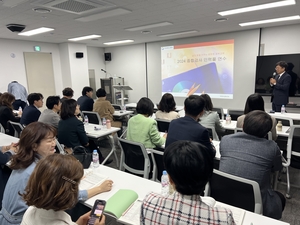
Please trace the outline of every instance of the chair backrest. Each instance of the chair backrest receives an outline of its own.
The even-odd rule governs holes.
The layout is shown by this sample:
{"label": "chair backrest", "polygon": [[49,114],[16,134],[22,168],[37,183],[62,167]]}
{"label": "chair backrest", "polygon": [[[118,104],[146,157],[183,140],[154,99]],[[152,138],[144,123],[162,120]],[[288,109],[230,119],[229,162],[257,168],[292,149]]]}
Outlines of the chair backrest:
{"label": "chair backrest", "polygon": [[206,127],[207,131],[208,130],[210,138],[214,140],[215,141],[219,141],[219,138],[214,127]]}
{"label": "chair backrest", "polygon": [[129,171],[131,173],[139,175],[143,175],[143,177],[148,179],[150,170],[150,159],[146,150],[143,144],[136,142],[131,141],[120,138],[118,138],[122,152],[121,153],[120,166],[120,170],[124,171],[125,170]]}
{"label": "chair backrest", "polygon": [[219,108],[215,107],[217,108],[214,107],[212,110],[212,111],[216,111],[218,114],[220,119],[222,120],[226,119],[224,117],[224,112],[223,108]]}
{"label": "chair backrest", "polygon": [[164,152],[159,150],[156,150],[152,149],[151,151],[151,155],[153,163],[153,175],[152,180],[161,182],[161,176],[164,169],[165,171],[163,161],[163,156]]}
{"label": "chair backrest", "polygon": [[156,117],[158,131],[160,132],[164,132],[168,131],[170,123],[170,122],[169,120],[157,119]]}
{"label": "chair backrest", "polygon": [[244,111],[240,110],[229,110],[228,108],[228,113],[231,117],[231,120],[235,120],[236,121],[239,116],[244,115]]}
{"label": "chair backrest", "polygon": [[5,130],[1,123],[0,124],[0,131],[1,133],[5,133]]}
{"label": "chair backrest", "polygon": [[121,110],[121,106],[116,104],[112,104],[112,106],[113,106],[115,110]]}
{"label": "chair backrest", "polygon": [[14,136],[18,138],[20,138],[21,133],[24,128],[21,124],[16,122],[8,121],[8,123],[10,123],[14,130]]}
{"label": "chair backrest", "polygon": [[100,124],[101,126],[101,120],[99,114],[96,112],[86,111],[82,111],[82,112],[85,117],[86,114],[89,120],[89,123],[96,124]]}
{"label": "chair backrest", "polygon": [[210,189],[210,194],[208,194],[217,201],[221,202],[250,211],[255,213],[262,214],[263,207],[261,195],[260,188],[257,182],[236,176],[225,173],[214,169],[213,174],[209,183]]}
{"label": "chair backrest", "polygon": [[[293,167],[299,168],[300,170],[300,125],[292,125],[290,128],[288,140],[287,145],[287,151],[286,160],[284,160],[283,164],[284,166],[288,166],[290,165]],[[293,161],[293,157],[294,155],[294,159]]]}

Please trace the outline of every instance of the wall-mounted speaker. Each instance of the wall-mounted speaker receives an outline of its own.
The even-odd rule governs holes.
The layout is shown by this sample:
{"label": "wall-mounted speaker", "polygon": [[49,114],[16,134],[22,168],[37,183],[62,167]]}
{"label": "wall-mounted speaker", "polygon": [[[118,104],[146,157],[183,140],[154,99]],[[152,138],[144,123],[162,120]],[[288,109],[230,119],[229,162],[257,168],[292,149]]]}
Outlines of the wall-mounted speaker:
{"label": "wall-mounted speaker", "polygon": [[76,52],[76,58],[83,58],[84,55],[83,52]]}
{"label": "wall-mounted speaker", "polygon": [[104,53],[105,59],[105,61],[111,61],[111,53]]}

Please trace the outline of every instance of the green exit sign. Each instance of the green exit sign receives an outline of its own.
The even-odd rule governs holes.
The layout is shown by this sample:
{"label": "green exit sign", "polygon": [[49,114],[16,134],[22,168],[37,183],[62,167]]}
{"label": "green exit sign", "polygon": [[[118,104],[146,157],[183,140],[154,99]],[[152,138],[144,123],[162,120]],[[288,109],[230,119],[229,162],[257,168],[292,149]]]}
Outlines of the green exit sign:
{"label": "green exit sign", "polygon": [[41,51],[41,47],[39,46],[34,46],[34,51],[40,52]]}

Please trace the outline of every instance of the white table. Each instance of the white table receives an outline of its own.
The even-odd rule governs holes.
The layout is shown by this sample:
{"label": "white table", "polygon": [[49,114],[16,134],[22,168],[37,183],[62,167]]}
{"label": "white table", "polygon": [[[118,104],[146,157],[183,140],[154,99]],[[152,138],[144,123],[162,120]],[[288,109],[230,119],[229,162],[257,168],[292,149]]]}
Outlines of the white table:
{"label": "white table", "polygon": [[135,112],[133,111],[128,110],[124,111],[120,110],[115,110],[114,114],[112,115],[115,117],[121,117],[132,114],[133,113]]}
{"label": "white table", "polygon": [[[93,170],[100,174],[106,176],[114,181],[112,189],[110,192],[102,193],[95,196],[85,201],[84,204],[88,206],[88,207],[92,207],[96,199],[100,199],[107,200],[120,189],[130,189],[135,191],[138,195],[138,199],[144,199],[145,195],[152,191],[157,193],[161,193],[161,187],[160,183],[159,183],[143,178],[111,168],[101,165],[99,167]],[[251,225],[251,223],[254,225],[268,224],[277,225],[289,225],[287,223],[257,214],[247,211],[246,212],[243,221],[243,225]]]}
{"label": "white table", "polygon": [[11,144],[11,143],[15,143],[19,142],[19,138],[14,137],[9,135],[3,134],[5,133],[0,133],[0,146],[7,146]]}
{"label": "white table", "polygon": [[298,113],[282,113],[284,114],[277,112],[275,113],[269,113],[270,116],[274,116],[276,119],[276,116],[283,118],[289,118],[293,120],[300,120],[300,114]]}
{"label": "white table", "polygon": [[230,124],[226,124],[226,120],[222,120],[224,121],[221,121],[223,127],[227,130],[235,130],[237,123],[237,121],[231,120],[231,123]]}
{"label": "white table", "polygon": [[[111,127],[110,129],[106,129],[108,128],[101,126],[103,125],[93,124],[89,123],[84,125],[87,136],[92,139],[97,139],[101,137],[108,136],[109,136],[111,143],[112,148],[110,152],[103,161],[102,164],[104,164],[109,158],[113,153],[114,155],[116,160],[116,164],[118,167],[118,159],[114,142],[112,135],[114,133],[115,133],[121,129],[116,127]],[[95,127],[98,128],[97,130],[95,130]],[[100,128],[102,129],[98,129]]]}

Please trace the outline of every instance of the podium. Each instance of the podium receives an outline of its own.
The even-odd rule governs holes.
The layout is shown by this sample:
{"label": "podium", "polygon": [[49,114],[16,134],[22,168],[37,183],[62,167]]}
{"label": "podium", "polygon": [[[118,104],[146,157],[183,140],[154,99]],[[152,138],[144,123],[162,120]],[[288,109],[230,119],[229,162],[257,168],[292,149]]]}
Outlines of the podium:
{"label": "podium", "polygon": [[126,85],[113,85],[113,89],[114,88],[120,91],[121,93],[121,106],[124,106],[125,105],[124,100],[124,91],[127,90],[132,90],[132,88],[130,86]]}

